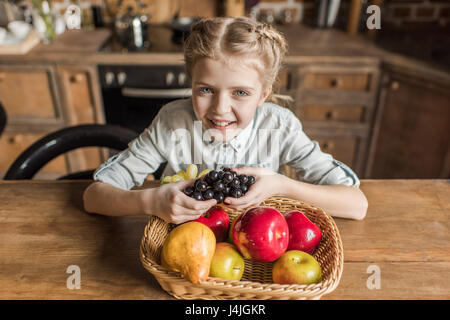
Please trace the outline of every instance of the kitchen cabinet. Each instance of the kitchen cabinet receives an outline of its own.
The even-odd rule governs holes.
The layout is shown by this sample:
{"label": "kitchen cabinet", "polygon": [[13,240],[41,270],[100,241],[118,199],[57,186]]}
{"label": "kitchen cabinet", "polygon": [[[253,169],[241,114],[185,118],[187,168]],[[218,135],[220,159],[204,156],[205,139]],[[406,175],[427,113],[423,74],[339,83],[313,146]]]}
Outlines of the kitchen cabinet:
{"label": "kitchen cabinet", "polygon": [[[80,124],[99,123],[104,123],[104,116],[103,112],[98,78],[95,66],[81,65],[61,65],[57,67],[61,85],[66,116],[66,125],[71,126]],[[107,150],[103,148],[89,147],[71,151],[67,153],[68,171],[72,173],[96,168],[107,159]]]}
{"label": "kitchen cabinet", "polygon": [[[19,154],[34,142],[53,130],[63,127],[64,123],[64,118],[58,86],[55,67],[51,65],[35,64],[31,65],[9,64],[0,66],[0,101],[4,107],[7,114],[8,120],[5,130],[0,138],[0,149],[2,153],[0,157],[0,177],[4,176],[9,167]],[[57,157],[40,171],[42,177],[53,177],[65,173],[67,169],[64,157]]]}
{"label": "kitchen cabinet", "polygon": [[[359,177],[363,177],[365,168],[367,152],[369,147],[371,130],[375,113],[375,103],[377,95],[379,78],[379,65],[375,59],[373,62],[361,63],[305,63],[290,67],[291,76],[290,93],[294,97],[294,101],[289,107],[302,122],[305,133],[313,140],[318,142],[323,152],[331,154],[334,158],[350,166]],[[295,178],[295,172],[285,167],[285,171],[289,177]]]}
{"label": "kitchen cabinet", "polygon": [[[3,176],[6,172],[14,160],[27,148],[33,143],[50,132],[4,132],[0,138],[0,149],[2,153],[0,157],[0,175]],[[41,169],[36,177],[44,179],[53,179],[67,172],[67,167],[66,158],[63,156],[58,156],[47,164]]]}
{"label": "kitchen cabinet", "polygon": [[406,70],[386,68],[383,75],[378,114],[375,124],[366,176],[374,179],[395,178],[450,178],[450,81],[438,81],[433,77],[428,77],[424,74],[412,74]]}
{"label": "kitchen cabinet", "polygon": [[63,123],[62,109],[59,95],[59,91],[57,87],[55,70],[54,66],[34,64],[28,66],[8,64],[10,65],[0,65],[0,100],[3,105],[8,116],[8,125],[17,129],[21,128],[25,125],[36,125],[40,126],[49,125],[57,126]]}
{"label": "kitchen cabinet", "polygon": [[[104,123],[101,99],[99,91],[97,75],[95,67],[84,65],[61,65],[32,63],[28,64],[9,63],[0,65],[0,100],[4,107],[8,117],[8,121],[5,131],[0,139],[2,154],[0,158],[0,176],[2,177],[19,154],[33,143],[47,134],[67,126],[85,123]],[[58,157],[38,172],[35,178],[51,179],[68,173],[95,168],[107,158],[106,150],[95,148],[88,148],[73,151]]]}

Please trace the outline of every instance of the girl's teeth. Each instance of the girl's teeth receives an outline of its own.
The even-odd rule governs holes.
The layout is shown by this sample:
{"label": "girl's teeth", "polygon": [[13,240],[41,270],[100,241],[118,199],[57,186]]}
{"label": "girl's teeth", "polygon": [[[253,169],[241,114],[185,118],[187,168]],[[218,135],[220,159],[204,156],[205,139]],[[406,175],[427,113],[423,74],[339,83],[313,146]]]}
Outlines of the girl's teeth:
{"label": "girl's teeth", "polygon": [[222,126],[226,126],[230,124],[232,122],[220,122],[212,120],[212,121],[215,125]]}

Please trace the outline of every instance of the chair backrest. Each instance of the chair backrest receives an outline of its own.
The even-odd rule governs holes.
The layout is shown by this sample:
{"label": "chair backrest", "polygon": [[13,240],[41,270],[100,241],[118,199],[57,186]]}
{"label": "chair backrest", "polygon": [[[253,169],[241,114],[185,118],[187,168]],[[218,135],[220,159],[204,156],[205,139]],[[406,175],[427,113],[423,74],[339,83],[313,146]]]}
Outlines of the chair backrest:
{"label": "chair backrest", "polygon": [[[138,136],[138,133],[130,129],[114,125],[91,124],[81,125],[68,127],[49,134],[34,143],[21,154],[19,156],[10,167],[4,177],[5,180],[15,180],[32,179],[35,174],[47,163],[58,156],[64,153],[78,148],[95,146],[98,147],[106,147],[117,150],[123,150],[127,148],[129,142]],[[67,177],[78,175],[80,179],[79,173],[66,176]],[[92,173],[91,169],[83,174]]]}
{"label": "chair backrest", "polygon": [[7,124],[7,115],[5,110],[2,104],[0,102],[0,137]]}

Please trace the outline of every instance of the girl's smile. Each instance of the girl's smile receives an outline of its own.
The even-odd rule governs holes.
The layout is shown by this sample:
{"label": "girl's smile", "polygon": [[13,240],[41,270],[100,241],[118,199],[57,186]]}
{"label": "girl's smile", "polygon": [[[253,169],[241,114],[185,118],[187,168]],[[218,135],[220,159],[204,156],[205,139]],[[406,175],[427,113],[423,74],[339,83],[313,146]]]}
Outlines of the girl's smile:
{"label": "girl's smile", "polygon": [[192,85],[193,91],[192,98],[194,110],[197,117],[202,123],[205,129],[217,129],[210,132],[216,141],[228,141],[235,137],[241,130],[248,126],[254,116],[257,107],[261,105],[265,100],[270,92],[270,88],[264,91],[260,78],[260,74],[254,65],[259,63],[258,60],[249,58],[239,59],[231,59],[227,62],[220,60],[216,60],[209,58],[201,58],[195,63],[192,74]]}
{"label": "girl's smile", "polygon": [[221,130],[225,130],[231,128],[232,125],[236,123],[236,121],[230,121],[213,119],[209,119],[212,124],[214,128]]}

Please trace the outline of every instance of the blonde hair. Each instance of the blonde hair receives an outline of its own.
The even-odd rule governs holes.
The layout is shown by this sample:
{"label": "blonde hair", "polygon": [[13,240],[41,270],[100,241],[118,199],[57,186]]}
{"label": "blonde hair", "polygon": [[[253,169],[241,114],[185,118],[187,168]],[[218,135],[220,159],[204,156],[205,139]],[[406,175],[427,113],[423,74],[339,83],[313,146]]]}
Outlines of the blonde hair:
{"label": "blonde hair", "polygon": [[209,58],[226,61],[230,58],[239,57],[247,57],[259,59],[262,63],[263,70],[259,70],[263,80],[263,85],[266,87],[272,86],[276,80],[287,51],[287,43],[283,35],[271,26],[254,20],[247,17],[231,18],[227,17],[219,17],[215,18],[206,18],[199,21],[192,26],[190,35],[186,40],[184,47],[184,57],[186,65],[186,71],[189,77],[192,78],[192,69],[199,58]]}

